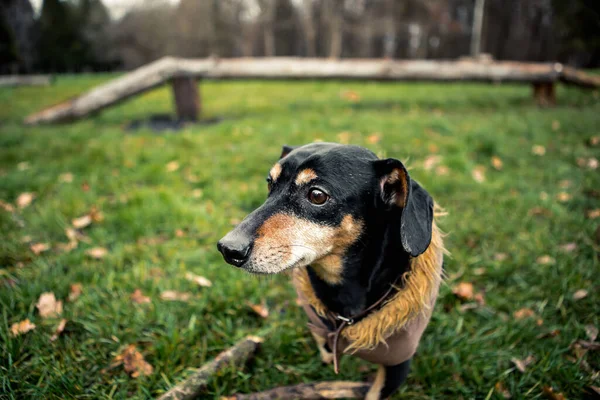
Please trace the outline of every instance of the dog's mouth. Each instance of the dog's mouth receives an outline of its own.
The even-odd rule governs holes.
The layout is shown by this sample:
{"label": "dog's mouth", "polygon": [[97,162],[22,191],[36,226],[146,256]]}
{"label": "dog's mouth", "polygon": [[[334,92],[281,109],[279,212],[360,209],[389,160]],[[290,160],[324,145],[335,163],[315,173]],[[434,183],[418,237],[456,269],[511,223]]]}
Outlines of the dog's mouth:
{"label": "dog's mouth", "polygon": [[287,265],[282,266],[281,264],[272,264],[256,263],[251,259],[247,261],[243,264],[238,267],[249,273],[256,275],[273,275],[285,272],[291,270],[295,268],[302,267],[309,265],[310,261],[305,258],[307,257],[303,256],[301,258]]}

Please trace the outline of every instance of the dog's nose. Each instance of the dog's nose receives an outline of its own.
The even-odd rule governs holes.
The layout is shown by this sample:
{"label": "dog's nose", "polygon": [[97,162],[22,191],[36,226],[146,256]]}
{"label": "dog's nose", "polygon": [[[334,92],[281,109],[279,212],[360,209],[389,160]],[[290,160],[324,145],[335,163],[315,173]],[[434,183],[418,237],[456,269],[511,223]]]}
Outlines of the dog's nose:
{"label": "dog's nose", "polygon": [[217,243],[217,248],[222,254],[226,262],[237,267],[241,266],[248,260],[252,246],[252,242],[249,238],[235,234],[232,231]]}

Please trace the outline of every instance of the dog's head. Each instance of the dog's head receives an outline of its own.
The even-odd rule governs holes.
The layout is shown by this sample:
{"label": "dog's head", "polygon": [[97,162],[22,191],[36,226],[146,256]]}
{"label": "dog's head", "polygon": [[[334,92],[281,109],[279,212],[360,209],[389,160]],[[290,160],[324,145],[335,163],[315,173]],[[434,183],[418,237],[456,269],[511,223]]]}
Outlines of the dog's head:
{"label": "dog's head", "polygon": [[265,203],[245,218],[238,226],[219,241],[218,247],[227,262],[250,272],[261,274],[273,274],[296,267],[312,265],[327,282],[336,283],[341,280],[345,261],[351,248],[358,249],[366,243],[364,236],[371,230],[373,224],[381,225],[387,220],[397,220],[400,240],[399,246],[411,256],[417,256],[427,248],[431,239],[431,226],[433,215],[433,201],[419,185],[412,181],[402,163],[394,159],[379,160],[372,152],[361,147],[326,143],[315,143],[295,148],[284,146],[280,159],[271,169],[267,178],[269,193]]}

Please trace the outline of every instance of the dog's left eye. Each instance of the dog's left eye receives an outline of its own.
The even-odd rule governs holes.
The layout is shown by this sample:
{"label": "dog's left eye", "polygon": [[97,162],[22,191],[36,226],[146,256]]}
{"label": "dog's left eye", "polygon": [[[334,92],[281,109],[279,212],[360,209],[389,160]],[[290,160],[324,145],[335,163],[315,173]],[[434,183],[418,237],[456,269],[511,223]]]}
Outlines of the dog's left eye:
{"label": "dog's left eye", "polygon": [[268,186],[268,191],[270,192],[272,189],[273,182],[271,178],[270,177],[266,179]]}
{"label": "dog's left eye", "polygon": [[308,198],[310,202],[316,205],[321,205],[325,203],[329,198],[327,194],[322,191],[318,189],[311,189],[309,193]]}

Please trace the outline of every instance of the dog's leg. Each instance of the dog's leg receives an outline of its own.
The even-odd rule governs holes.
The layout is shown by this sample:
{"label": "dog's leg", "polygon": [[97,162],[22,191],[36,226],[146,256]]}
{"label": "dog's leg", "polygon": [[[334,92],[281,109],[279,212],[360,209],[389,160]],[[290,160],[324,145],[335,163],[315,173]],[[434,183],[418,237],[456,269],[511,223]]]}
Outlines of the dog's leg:
{"label": "dog's leg", "polygon": [[318,335],[313,332],[311,332],[317,344],[322,362],[325,364],[331,364],[333,361],[333,353],[327,350],[326,346],[327,342],[326,342],[325,338],[322,337]]}
{"label": "dog's leg", "polygon": [[404,381],[405,381],[410,369],[410,359],[398,365],[388,367],[386,366],[379,366],[376,378],[367,395],[365,400],[378,400],[385,399],[392,395]]}

